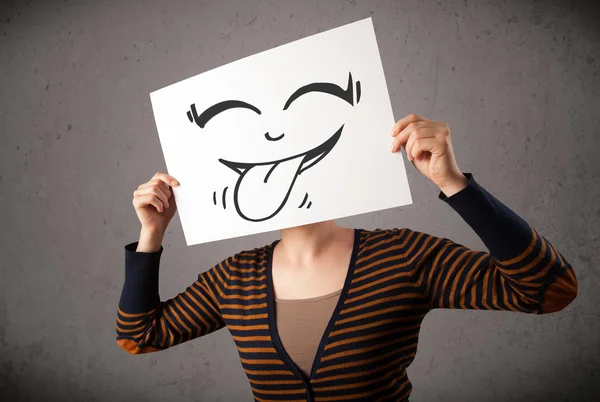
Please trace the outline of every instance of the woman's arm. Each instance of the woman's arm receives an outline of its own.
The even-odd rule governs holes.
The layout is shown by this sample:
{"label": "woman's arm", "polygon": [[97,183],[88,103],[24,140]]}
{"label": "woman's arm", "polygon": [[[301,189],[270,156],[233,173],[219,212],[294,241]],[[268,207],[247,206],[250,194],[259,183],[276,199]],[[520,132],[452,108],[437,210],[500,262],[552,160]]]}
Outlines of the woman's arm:
{"label": "woman's arm", "polygon": [[417,169],[437,185],[441,190],[439,198],[447,202],[470,226],[489,249],[489,253],[471,250],[446,238],[441,238],[406,229],[395,234],[399,248],[409,245],[404,252],[404,256],[412,266],[429,297],[433,308],[462,308],[518,311],[541,314],[559,311],[575,299],[578,291],[576,277],[572,268],[561,253],[539,233],[507,207],[476,183],[471,174],[463,174],[456,163],[448,124],[427,119],[411,113],[397,122],[392,129],[393,141],[391,151],[396,152],[404,145],[408,158]]}
{"label": "woman's arm", "polygon": [[560,252],[537,231],[478,184],[471,174],[463,174],[468,180],[467,186],[450,197],[440,191],[439,197],[451,206],[477,234],[490,252],[472,250],[449,239],[436,237],[425,233],[406,229],[396,232],[396,241],[403,245],[402,249],[421,285],[430,299],[432,308],[472,309],[518,311],[527,313],[544,314],[560,311],[573,301],[577,294],[577,282],[573,269]]}
{"label": "woman's arm", "polygon": [[159,265],[163,247],[153,252],[136,251],[138,247],[138,241],[125,246],[125,279],[118,307],[116,329],[116,341],[119,346],[130,354],[150,353],[166,349],[218,330],[225,326],[220,310],[222,287],[229,275],[228,271],[235,257],[231,257],[214,266],[207,271],[199,274],[197,280],[176,296],[161,302],[158,290],[159,276]]}

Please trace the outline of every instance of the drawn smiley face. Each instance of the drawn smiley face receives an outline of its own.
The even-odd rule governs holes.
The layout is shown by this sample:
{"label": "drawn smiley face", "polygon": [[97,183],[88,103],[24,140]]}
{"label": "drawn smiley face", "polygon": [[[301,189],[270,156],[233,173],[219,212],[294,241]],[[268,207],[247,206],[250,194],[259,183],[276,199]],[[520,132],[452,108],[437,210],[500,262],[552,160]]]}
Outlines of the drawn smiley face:
{"label": "drawn smiley face", "polygon": [[[312,149],[273,160],[256,162],[227,160],[219,157],[218,161],[238,174],[233,196],[235,209],[240,217],[248,221],[259,222],[270,219],[279,213],[287,203],[295,183],[301,174],[317,164],[334,148],[341,136],[344,124],[327,139]],[[312,92],[320,92],[329,94],[337,97],[353,106],[360,101],[361,93],[360,80],[354,85],[351,73],[349,73],[347,86],[346,90],[333,83],[317,82],[302,86],[293,93],[284,104],[283,111],[287,110],[294,101],[303,95]],[[212,105],[199,115],[194,104],[190,105],[190,109],[187,113],[188,120],[202,128],[214,117],[230,109],[237,108],[246,108],[261,116],[261,110],[255,106],[240,100],[225,100]],[[252,194],[269,189],[269,197],[265,197],[261,204],[248,201]],[[285,134],[273,137],[268,132],[263,135],[267,141],[284,141]],[[306,203],[308,196],[308,192],[299,208],[311,208],[312,202]],[[226,207],[226,198],[227,186],[222,194],[222,204]],[[216,192],[213,192],[213,204],[217,204]]]}

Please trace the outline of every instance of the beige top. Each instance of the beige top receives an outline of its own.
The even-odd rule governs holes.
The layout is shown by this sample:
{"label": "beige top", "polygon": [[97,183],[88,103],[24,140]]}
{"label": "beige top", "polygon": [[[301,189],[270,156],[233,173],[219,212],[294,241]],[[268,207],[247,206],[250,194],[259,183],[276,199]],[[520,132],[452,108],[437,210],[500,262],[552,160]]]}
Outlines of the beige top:
{"label": "beige top", "polygon": [[275,310],[277,331],[283,347],[291,359],[308,379],[318,346],[336,306],[342,289],[332,293],[312,298],[293,300],[275,298],[276,306]]}

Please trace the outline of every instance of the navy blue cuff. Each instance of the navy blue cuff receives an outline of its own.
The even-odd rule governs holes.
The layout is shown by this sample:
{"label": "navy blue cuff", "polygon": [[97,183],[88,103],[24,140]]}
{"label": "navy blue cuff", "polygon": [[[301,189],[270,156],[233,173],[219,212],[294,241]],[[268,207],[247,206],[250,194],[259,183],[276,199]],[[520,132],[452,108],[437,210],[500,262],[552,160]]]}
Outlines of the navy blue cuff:
{"label": "navy blue cuff", "polygon": [[[458,199],[460,200],[464,196],[465,190],[466,190],[470,187],[472,191],[472,188],[477,184],[474,179],[472,173],[464,173],[463,171],[463,175],[468,179],[468,183],[467,186],[458,192],[449,197],[447,197],[441,190],[439,193],[438,198],[444,201],[447,201],[451,199],[455,200]],[[462,196],[459,194],[463,193],[463,195]]]}
{"label": "navy blue cuff", "polygon": [[486,246],[493,257],[500,260],[510,259],[524,251],[530,244],[532,237],[531,227],[520,217],[478,184],[471,173],[463,173],[468,180],[467,187],[448,197],[440,191],[439,198],[452,207],[477,234]]}
{"label": "navy blue cuff", "polygon": [[158,251],[152,252],[136,252],[138,242],[128,243],[125,247],[125,279],[119,303],[119,307],[123,312],[130,313],[140,313],[147,312],[160,304],[159,287],[159,268],[161,255],[163,251],[163,245]]}

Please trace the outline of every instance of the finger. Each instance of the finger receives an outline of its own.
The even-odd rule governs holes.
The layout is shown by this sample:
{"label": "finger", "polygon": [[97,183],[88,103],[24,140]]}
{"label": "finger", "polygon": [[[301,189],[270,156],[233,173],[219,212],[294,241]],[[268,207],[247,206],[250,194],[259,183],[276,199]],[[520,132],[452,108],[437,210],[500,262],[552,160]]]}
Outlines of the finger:
{"label": "finger", "polygon": [[134,192],[134,196],[141,195],[151,194],[154,195],[160,199],[164,206],[165,204],[168,209],[169,206],[168,197],[163,193],[158,184],[152,184],[137,190],[135,191]]}
{"label": "finger", "polygon": [[408,159],[410,161],[414,160],[412,158],[411,150],[415,140],[416,140],[417,137],[411,132],[411,134],[408,140],[405,145],[405,151]]}
{"label": "finger", "polygon": [[410,151],[413,159],[419,159],[424,152],[429,152],[434,153],[439,147],[439,140],[436,138],[419,138],[414,141]]}
{"label": "finger", "polygon": [[157,172],[153,177],[153,178],[157,178],[164,182],[167,185],[177,186],[180,184],[179,183],[174,177],[162,172]]}
{"label": "finger", "polygon": [[409,138],[411,133],[413,133],[411,131],[403,130],[403,133],[398,135],[393,139],[392,143],[391,150],[393,153],[398,151],[403,145],[405,145]]}
{"label": "finger", "polygon": [[424,121],[428,120],[427,119],[416,114],[412,113],[408,115],[397,121],[393,127],[392,126],[391,136],[395,137],[398,133],[404,129],[407,125],[413,122]]}
{"label": "finger", "polygon": [[416,130],[417,128],[422,126],[422,125],[428,123],[425,121],[421,121],[417,122],[412,122],[407,125],[401,132],[396,135],[393,141],[392,148],[392,152],[395,152],[400,149],[401,146],[405,144],[409,137],[412,131]]}
{"label": "finger", "polygon": [[405,146],[406,154],[410,161],[414,160],[412,152],[412,149],[416,140],[420,139],[431,138],[435,138],[436,128],[420,128],[411,132],[408,140]]}
{"label": "finger", "polygon": [[159,212],[164,212],[164,207],[161,201],[155,195],[151,194],[146,194],[137,196],[133,199],[133,203],[134,207],[139,208],[144,207],[149,205],[153,205]]}
{"label": "finger", "polygon": [[141,189],[155,185],[158,185],[160,189],[165,195],[167,199],[170,199],[172,192],[169,186],[166,185],[162,180],[158,179],[151,179],[151,180],[139,186],[138,189]]}
{"label": "finger", "polygon": [[416,132],[418,136],[429,136],[433,135],[431,131],[426,129],[432,127],[427,127],[428,121],[422,121],[410,123],[394,138],[392,146],[392,152],[395,152],[400,149],[401,146],[405,145],[409,138],[412,132]]}

